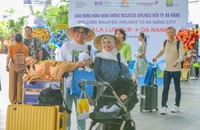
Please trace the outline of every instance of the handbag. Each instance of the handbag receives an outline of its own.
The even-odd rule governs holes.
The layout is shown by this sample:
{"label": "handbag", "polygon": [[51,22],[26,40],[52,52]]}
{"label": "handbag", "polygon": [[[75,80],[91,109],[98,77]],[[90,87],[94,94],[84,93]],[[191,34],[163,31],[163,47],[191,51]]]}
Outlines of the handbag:
{"label": "handbag", "polygon": [[40,91],[39,98],[39,105],[62,105],[63,103],[63,99],[61,90],[58,88],[59,87],[53,84],[50,84],[48,88],[44,88]]}
{"label": "handbag", "polygon": [[[39,105],[50,106],[58,105],[62,107],[61,108],[62,110],[66,110],[68,114],[71,114],[71,110],[68,107],[64,99],[61,91],[58,87],[57,85],[53,84],[48,84],[50,85],[46,88],[43,88],[40,92],[38,99],[39,99]],[[64,107],[63,105],[64,102]]]}
{"label": "handbag", "polygon": [[[94,71],[88,72],[88,71],[76,69],[75,71],[74,69],[72,83],[72,87],[70,91],[70,94],[73,95],[78,95],[78,96],[80,95],[82,90],[81,89],[79,86],[79,82],[82,80],[86,80],[93,81],[95,80],[95,75]],[[86,84],[85,86],[85,90],[91,98],[92,97],[93,97],[94,86],[92,85]]]}
{"label": "handbag", "polygon": [[80,120],[81,120],[89,118],[89,106],[88,99],[87,98],[83,98],[83,93],[84,93],[84,97],[86,97],[86,95],[85,94],[82,90],[79,98],[78,100],[77,98],[77,111],[78,115],[77,113],[77,119]]}

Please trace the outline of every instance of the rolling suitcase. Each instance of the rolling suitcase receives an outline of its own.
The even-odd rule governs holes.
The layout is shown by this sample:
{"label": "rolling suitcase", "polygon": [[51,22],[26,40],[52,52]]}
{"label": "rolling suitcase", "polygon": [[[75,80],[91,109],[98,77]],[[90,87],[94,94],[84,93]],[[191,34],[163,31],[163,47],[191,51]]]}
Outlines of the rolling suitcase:
{"label": "rolling suitcase", "polygon": [[140,98],[140,111],[145,110],[150,110],[151,113],[153,109],[158,110],[157,106],[158,107],[157,101],[158,97],[157,98],[158,93],[157,95],[158,91],[158,86],[156,85],[145,85],[141,87],[141,94],[144,96]]}
{"label": "rolling suitcase", "polygon": [[153,109],[158,110],[158,86],[156,85],[157,83],[157,73],[156,75],[157,71],[156,71],[157,69],[156,64],[155,62],[153,66],[149,66],[152,67],[148,69],[145,79],[145,83],[149,83],[144,85],[141,88],[141,95],[142,95],[140,99],[140,111],[147,110],[149,110],[151,113]]}
{"label": "rolling suitcase", "polygon": [[9,105],[7,109],[6,128],[6,130],[65,130],[66,128],[66,124],[67,112],[65,111],[61,111],[59,106],[36,106],[30,105],[26,104],[28,105]]}

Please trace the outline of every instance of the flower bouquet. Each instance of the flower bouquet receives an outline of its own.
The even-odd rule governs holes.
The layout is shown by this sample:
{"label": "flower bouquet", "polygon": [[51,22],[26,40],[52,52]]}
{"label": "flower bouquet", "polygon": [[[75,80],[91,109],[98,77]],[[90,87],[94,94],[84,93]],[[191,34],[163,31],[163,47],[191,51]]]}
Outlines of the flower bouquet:
{"label": "flower bouquet", "polygon": [[199,33],[198,30],[194,29],[188,30],[181,29],[183,30],[179,30],[178,34],[176,35],[176,39],[180,41],[182,43],[185,50],[189,50],[194,48],[196,41],[198,38]]}
{"label": "flower bouquet", "polygon": [[50,39],[50,34],[49,30],[42,26],[38,26],[36,27],[35,27],[32,33],[33,36],[36,37],[41,40],[41,42],[45,43],[49,41]]}

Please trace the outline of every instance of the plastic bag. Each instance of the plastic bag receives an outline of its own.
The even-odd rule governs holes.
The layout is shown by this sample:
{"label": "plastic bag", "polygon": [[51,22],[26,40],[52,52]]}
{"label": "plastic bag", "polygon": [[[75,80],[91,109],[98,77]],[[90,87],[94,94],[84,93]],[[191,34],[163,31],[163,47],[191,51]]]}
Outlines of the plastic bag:
{"label": "plastic bag", "polygon": [[80,120],[86,119],[89,118],[89,106],[88,99],[86,98],[82,98],[82,94],[85,92],[82,91],[80,95],[80,97],[77,101],[77,119]]}

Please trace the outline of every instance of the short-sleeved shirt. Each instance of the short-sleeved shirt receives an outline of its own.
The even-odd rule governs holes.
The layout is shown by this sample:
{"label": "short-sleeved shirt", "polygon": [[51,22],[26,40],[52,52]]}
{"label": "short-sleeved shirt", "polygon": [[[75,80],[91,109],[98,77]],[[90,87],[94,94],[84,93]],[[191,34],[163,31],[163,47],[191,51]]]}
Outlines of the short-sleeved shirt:
{"label": "short-sleeved shirt", "polygon": [[[21,51],[25,56],[28,56],[28,52],[29,52],[29,50],[28,47],[21,43],[17,43],[15,45],[12,45],[8,48],[8,54],[10,54],[11,55],[12,61],[17,53],[17,49],[22,51]],[[17,46],[17,49],[16,49]],[[23,47],[23,50],[22,47]],[[23,46],[24,46],[24,47]],[[21,49],[22,49],[22,50]]]}
{"label": "short-sleeved shirt", "polygon": [[42,50],[43,48],[42,49],[42,44],[40,40],[38,38],[34,37],[33,37],[29,39],[24,39],[24,45],[26,45],[29,49],[29,55],[34,57],[34,58],[38,59],[38,51]]}
{"label": "short-sleeved shirt", "polygon": [[[70,41],[66,43],[63,44],[60,50],[59,55],[57,59],[59,61],[75,62],[78,61],[79,52],[80,53],[84,51],[87,51],[88,49],[88,45],[86,44],[80,44],[76,43],[73,39],[72,41]],[[71,88],[73,75],[74,74],[70,73],[66,80],[66,86],[67,88]],[[91,48],[91,50],[91,54],[90,52],[91,58],[92,60],[93,52]]]}
{"label": "short-sleeved shirt", "polygon": [[[156,58],[158,58],[162,55],[164,54],[165,56],[166,64],[165,62],[164,70],[167,71],[181,71],[181,63],[183,59],[183,46],[181,42],[179,45],[179,49],[177,49],[177,40],[174,40],[174,41],[170,43],[168,40],[166,44],[164,47],[164,42],[161,49],[156,56]],[[176,62],[174,61],[178,62],[177,66],[175,67],[173,67],[173,62]]]}
{"label": "short-sleeved shirt", "polygon": [[131,61],[132,59],[131,45],[124,41],[122,44],[123,46],[121,50],[120,51],[121,54],[125,57],[126,61]]}

